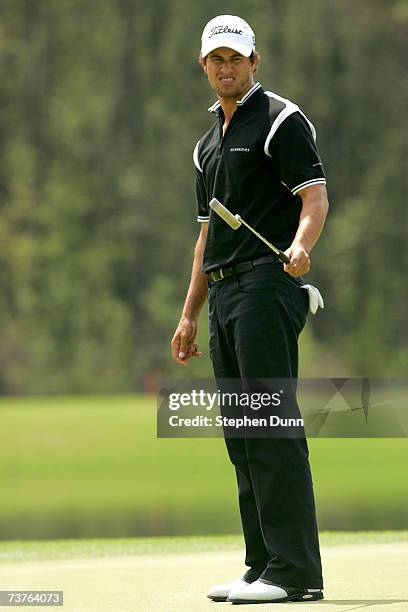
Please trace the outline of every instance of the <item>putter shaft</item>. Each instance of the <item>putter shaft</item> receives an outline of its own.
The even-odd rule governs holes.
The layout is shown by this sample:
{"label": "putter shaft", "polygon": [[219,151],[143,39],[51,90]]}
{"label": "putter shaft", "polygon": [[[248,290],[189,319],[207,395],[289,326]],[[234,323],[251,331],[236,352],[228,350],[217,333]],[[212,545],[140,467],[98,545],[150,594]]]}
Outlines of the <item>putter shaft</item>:
{"label": "putter shaft", "polygon": [[290,259],[281,250],[276,247],[260,234],[245,221],[241,216],[236,213],[235,218],[248,228],[248,229],[262,241],[278,256],[279,261],[286,264],[290,263]]}

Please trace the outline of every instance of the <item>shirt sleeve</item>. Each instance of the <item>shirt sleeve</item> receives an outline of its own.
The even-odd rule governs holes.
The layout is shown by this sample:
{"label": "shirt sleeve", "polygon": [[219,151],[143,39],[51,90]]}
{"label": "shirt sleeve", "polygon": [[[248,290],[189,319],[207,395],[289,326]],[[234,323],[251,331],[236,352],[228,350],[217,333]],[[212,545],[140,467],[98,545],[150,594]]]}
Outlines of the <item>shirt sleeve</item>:
{"label": "shirt sleeve", "polygon": [[294,112],[286,118],[277,130],[269,144],[268,152],[272,159],[273,164],[280,181],[291,191],[293,195],[297,195],[302,189],[315,184],[325,184],[326,182],[323,165],[318,153],[310,125],[300,112]]}
{"label": "shirt sleeve", "polygon": [[202,170],[199,159],[199,147],[200,141],[198,141],[193,154],[193,158],[195,169],[195,182],[196,198],[197,220],[200,223],[209,221],[209,214],[208,199],[204,180]]}

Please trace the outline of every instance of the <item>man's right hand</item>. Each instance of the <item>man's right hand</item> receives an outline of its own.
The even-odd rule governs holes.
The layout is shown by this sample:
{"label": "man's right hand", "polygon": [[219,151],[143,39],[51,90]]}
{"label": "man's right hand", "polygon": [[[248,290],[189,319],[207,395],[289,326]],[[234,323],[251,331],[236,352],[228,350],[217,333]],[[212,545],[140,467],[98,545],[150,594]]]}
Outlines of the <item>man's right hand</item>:
{"label": "man's right hand", "polygon": [[195,341],[198,329],[198,325],[195,319],[189,319],[182,317],[178,325],[172,340],[171,342],[173,359],[180,364],[185,366],[190,357],[201,357],[203,353],[198,351],[198,347]]}

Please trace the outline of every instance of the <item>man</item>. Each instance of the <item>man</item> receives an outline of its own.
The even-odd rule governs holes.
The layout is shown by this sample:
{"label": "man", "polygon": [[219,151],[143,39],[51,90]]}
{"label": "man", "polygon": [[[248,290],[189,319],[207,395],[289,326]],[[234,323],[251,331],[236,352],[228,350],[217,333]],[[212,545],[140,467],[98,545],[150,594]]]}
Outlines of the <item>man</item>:
{"label": "man", "polygon": [[[245,21],[236,16],[222,15],[210,21],[203,31],[200,63],[219,99],[209,110],[216,115],[216,122],[198,143],[194,152],[198,217],[201,227],[195,250],[191,281],[180,321],[172,341],[173,359],[185,366],[191,357],[200,356],[196,342],[198,316],[208,294],[209,307],[210,353],[216,379],[296,378],[298,369],[298,336],[305,323],[308,307],[308,298],[300,277],[310,269],[310,253],[320,234],[328,209],[324,171],[316,149],[314,127],[296,105],[253,82],[259,61],[254,33]],[[309,601],[323,598],[323,586],[312,482],[305,438],[226,438],[227,451],[236,470],[240,510],[246,547],[245,563],[249,568],[241,580],[213,587],[208,594],[209,599],[239,603]],[[208,202],[216,196],[225,206],[241,216],[287,254],[291,262],[283,267],[264,244],[243,228],[234,232],[209,209]]]}

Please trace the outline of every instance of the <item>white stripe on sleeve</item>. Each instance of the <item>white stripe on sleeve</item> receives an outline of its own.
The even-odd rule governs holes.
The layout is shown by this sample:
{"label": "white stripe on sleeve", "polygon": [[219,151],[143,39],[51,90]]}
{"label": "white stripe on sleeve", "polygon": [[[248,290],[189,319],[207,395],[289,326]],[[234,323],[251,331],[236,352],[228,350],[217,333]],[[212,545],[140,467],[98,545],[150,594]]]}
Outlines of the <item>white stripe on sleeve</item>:
{"label": "white stripe on sleeve", "polygon": [[301,190],[312,185],[319,184],[326,184],[326,179],[324,178],[314,178],[316,179],[311,179],[300,184],[292,189],[291,191],[293,195],[297,195]]}
{"label": "white stripe on sleeve", "polygon": [[198,150],[200,141],[198,141],[195,147],[193,154],[193,160],[195,165],[198,170],[202,173],[202,169],[199,162],[198,155]]}
{"label": "white stripe on sleeve", "polygon": [[304,118],[307,122],[311,131],[314,140],[316,141],[316,131],[313,125],[306,116],[297,105],[293,103],[289,100],[281,97],[273,92],[265,91],[265,95],[277,99],[286,104],[285,108],[281,111],[273,123],[271,127],[265,142],[264,147],[264,151],[267,156],[271,157],[269,153],[269,145],[272,139],[280,125],[284,122],[287,117],[296,112],[299,112]]}

